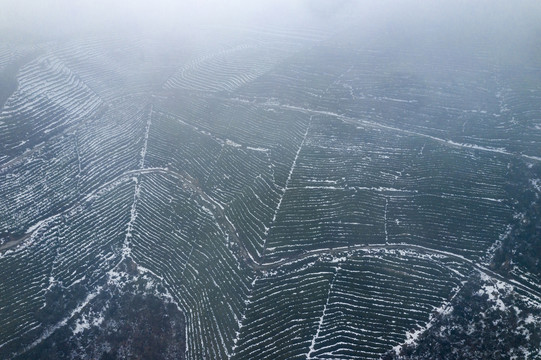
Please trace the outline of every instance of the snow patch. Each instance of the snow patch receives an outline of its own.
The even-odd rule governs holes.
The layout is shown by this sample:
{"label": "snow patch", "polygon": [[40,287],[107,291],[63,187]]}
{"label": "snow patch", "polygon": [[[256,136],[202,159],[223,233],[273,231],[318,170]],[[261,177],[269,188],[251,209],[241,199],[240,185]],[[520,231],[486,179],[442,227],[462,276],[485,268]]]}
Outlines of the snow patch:
{"label": "snow patch", "polygon": [[226,140],[226,144],[229,146],[235,147],[238,148],[243,146],[231,140],[227,139]]}
{"label": "snow patch", "polygon": [[502,311],[506,311],[507,307],[501,299],[500,296],[504,294],[512,292],[514,288],[513,286],[498,280],[491,278],[487,275],[481,272],[481,280],[484,282],[480,290],[478,290],[476,294],[480,296],[484,295],[488,295],[488,302],[492,304],[492,309]]}

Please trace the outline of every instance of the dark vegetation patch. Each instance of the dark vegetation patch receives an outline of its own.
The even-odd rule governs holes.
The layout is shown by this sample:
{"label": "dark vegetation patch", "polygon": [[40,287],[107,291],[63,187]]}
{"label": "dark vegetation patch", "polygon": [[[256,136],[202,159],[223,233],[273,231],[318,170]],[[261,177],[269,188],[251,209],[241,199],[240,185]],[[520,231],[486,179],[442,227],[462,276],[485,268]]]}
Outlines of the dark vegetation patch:
{"label": "dark vegetation patch", "polygon": [[[79,315],[67,321],[67,325],[60,328],[51,336],[34,348],[15,359],[153,359],[151,360],[184,359],[185,353],[185,317],[173,303],[166,301],[162,297],[143,290],[150,287],[159,292],[161,287],[156,288],[145,279],[134,277],[132,282],[119,286],[109,283],[84,309]],[[51,295],[48,299],[59,309],[48,308],[48,314],[62,313],[66,300],[61,296],[55,299]],[[122,275],[128,277],[134,275],[136,270],[128,268]],[[46,322],[47,314],[41,314],[42,321]]]}
{"label": "dark vegetation patch", "polygon": [[447,314],[442,314],[428,331],[422,334],[416,344],[402,346],[399,356],[392,351],[386,354],[383,359],[417,360],[440,359],[444,360],[459,359],[509,359],[515,356],[519,359],[534,359],[539,355],[538,351],[541,343],[541,329],[538,322],[541,311],[538,307],[533,307],[516,293],[502,289],[493,290],[489,294],[481,289],[482,281],[478,276],[469,281],[455,298],[452,303],[453,311]]}
{"label": "dark vegetation patch", "polygon": [[[518,184],[517,207],[521,215],[515,217],[511,232],[504,240],[501,246],[496,253],[493,260],[492,266],[497,270],[504,274],[509,274],[515,267],[519,267],[523,271],[538,277],[541,276],[541,199],[532,182],[541,178],[541,165],[537,164],[530,167],[511,166],[510,171],[510,176],[513,184]],[[537,186],[541,186],[540,182]]]}
{"label": "dark vegetation patch", "polygon": [[11,94],[16,90],[18,85],[17,80],[17,75],[19,68],[23,65],[27,63],[37,56],[37,52],[33,52],[33,53],[26,55],[15,61],[6,66],[0,73],[0,109],[3,108],[5,103]]}

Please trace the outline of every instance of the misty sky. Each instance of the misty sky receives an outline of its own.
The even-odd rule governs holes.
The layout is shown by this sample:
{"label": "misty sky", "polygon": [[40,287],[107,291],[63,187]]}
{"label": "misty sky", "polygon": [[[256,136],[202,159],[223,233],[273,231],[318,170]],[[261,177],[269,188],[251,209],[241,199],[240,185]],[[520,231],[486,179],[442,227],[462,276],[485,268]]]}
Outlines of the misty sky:
{"label": "misty sky", "polygon": [[509,33],[516,33],[518,38],[535,42],[541,17],[541,1],[531,0],[506,1],[502,0],[441,0],[437,1],[419,0],[250,0],[133,0],[127,1],[89,0],[0,0],[0,32],[21,31],[42,36],[70,35],[81,32],[99,32],[103,33],[128,32],[154,34],[185,33],[203,27],[236,27],[249,26],[281,28],[310,26],[336,30],[336,25],[351,25],[377,30],[382,26],[392,26],[400,31],[401,27],[430,25],[431,32],[440,22],[460,34],[459,42],[482,32],[493,35],[495,39]]}
{"label": "misty sky", "polygon": [[342,0],[327,1],[275,0],[259,0],[255,1],[239,0],[220,1],[216,0],[150,0],[112,1],[105,0],[85,1],[61,0],[0,0],[2,7],[0,14],[0,22],[4,27],[22,29],[35,32],[63,32],[77,30],[98,30],[102,28],[126,28],[153,29],[182,28],[188,26],[233,26],[239,24],[257,24],[263,22],[297,21],[301,22],[309,18],[321,20],[354,5],[354,1]]}

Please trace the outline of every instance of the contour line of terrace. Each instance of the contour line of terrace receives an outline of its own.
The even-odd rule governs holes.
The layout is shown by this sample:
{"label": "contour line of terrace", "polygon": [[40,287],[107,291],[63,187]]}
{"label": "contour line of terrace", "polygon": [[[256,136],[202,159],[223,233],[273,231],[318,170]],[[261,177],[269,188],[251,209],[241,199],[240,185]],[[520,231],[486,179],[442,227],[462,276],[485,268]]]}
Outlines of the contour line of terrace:
{"label": "contour line of terrace", "polygon": [[[80,201],[58,214],[53,215],[41,222],[46,224],[48,219],[54,218],[74,210],[84,202],[89,201],[96,197],[100,192],[130,179],[137,175],[152,174],[160,174],[172,177],[181,181],[183,188],[191,191],[196,194],[204,201],[211,205],[210,209],[219,226],[238,247],[240,251],[240,260],[253,270],[265,272],[315,256],[339,254],[344,252],[390,250],[410,250],[420,254],[437,255],[448,257],[470,266],[474,269],[490,277],[506,283],[519,289],[541,302],[541,291],[531,287],[515,279],[509,279],[479,263],[464,256],[447,251],[435,249],[419,245],[403,243],[369,244],[355,244],[339,247],[310,250],[284,258],[271,263],[260,262],[251,255],[238,236],[234,226],[225,214],[225,208],[209,196],[197,185],[197,181],[188,174],[182,174],[166,168],[154,167],[129,170],[101,186],[87,195]],[[22,238],[6,243],[0,247],[0,252],[15,248],[39,230],[42,226],[33,226]]]}

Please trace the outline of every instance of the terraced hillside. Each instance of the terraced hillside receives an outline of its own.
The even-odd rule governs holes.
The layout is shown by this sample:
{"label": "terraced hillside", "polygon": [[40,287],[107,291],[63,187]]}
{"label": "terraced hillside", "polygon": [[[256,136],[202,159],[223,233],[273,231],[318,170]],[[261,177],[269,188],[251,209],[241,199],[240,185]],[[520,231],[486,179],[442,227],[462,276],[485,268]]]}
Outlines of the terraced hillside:
{"label": "terraced hillside", "polygon": [[0,70],[8,69],[17,82],[0,110],[0,358],[128,358],[151,354],[157,358],[214,359],[370,359],[413,356],[415,346],[431,340],[431,330],[445,323],[467,296],[487,296],[502,313],[516,305],[518,323],[524,323],[533,334],[513,351],[533,359],[539,349],[541,291],[535,266],[500,256],[529,224],[539,227],[538,209],[541,193],[541,67],[535,63],[524,70],[493,56],[491,44],[481,44],[465,57],[461,51],[430,52],[435,45],[423,37],[415,47],[401,46],[384,35],[368,40],[354,27],[338,34],[312,29],[271,30],[247,29],[233,41],[203,42],[197,47],[161,47],[150,42],[116,37],[74,39],[69,42],[38,44],[39,52],[10,44],[0,45]]}

